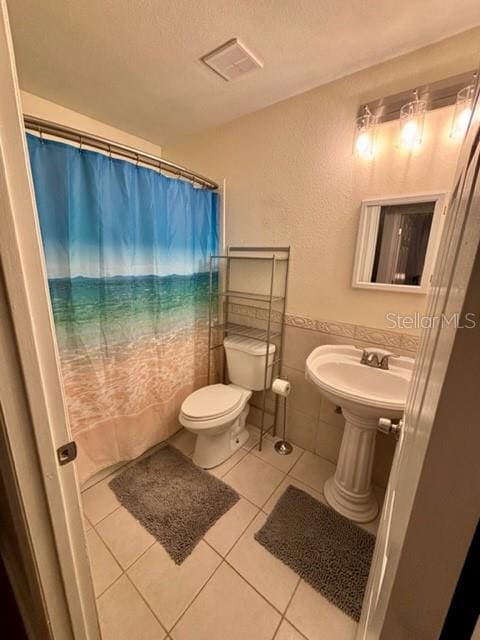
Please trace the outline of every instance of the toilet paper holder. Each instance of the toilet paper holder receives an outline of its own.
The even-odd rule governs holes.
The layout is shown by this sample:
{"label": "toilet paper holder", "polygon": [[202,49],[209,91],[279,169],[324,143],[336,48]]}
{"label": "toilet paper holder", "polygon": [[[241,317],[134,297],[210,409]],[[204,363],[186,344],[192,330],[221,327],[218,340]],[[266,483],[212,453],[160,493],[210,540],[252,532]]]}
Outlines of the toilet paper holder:
{"label": "toilet paper holder", "polygon": [[284,403],[283,412],[283,429],[282,438],[275,443],[274,448],[277,453],[281,455],[288,455],[293,452],[293,447],[286,439],[287,406],[287,398],[291,390],[291,386],[286,377],[278,378],[272,383],[272,390],[283,398]]}

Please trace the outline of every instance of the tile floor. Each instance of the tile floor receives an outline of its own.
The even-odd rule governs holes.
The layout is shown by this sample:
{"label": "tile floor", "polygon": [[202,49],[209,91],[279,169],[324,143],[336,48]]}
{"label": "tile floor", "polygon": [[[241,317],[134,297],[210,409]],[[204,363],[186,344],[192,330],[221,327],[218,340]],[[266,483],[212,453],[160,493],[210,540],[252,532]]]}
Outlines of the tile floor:
{"label": "tile floor", "polygon": [[[323,482],[335,471],[332,463],[296,446],[290,456],[280,456],[273,450],[273,439],[267,438],[262,452],[257,451],[258,431],[250,427],[250,438],[242,449],[212,472],[236,489],[241,496],[240,501],[214,525],[182,565],[175,565],[163,548],[118,502],[108,486],[111,475],[82,492],[86,531],[103,640],[242,640],[246,638],[260,640],[350,640],[355,636],[356,624],[256,542],[252,536],[261,527],[285,488],[291,483],[323,501]],[[194,438],[182,429],[170,441],[189,457],[193,451]],[[371,531],[376,532],[377,521],[365,526]]]}

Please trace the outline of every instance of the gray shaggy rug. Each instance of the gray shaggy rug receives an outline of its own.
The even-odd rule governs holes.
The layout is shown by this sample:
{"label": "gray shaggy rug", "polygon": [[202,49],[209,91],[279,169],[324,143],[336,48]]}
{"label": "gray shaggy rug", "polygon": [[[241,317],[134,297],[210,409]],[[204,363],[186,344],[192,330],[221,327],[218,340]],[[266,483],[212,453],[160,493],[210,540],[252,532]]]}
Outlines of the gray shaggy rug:
{"label": "gray shaggy rug", "polygon": [[239,495],[230,487],[212,475],[196,466],[191,460],[176,449],[168,445],[161,449],[131,465],[110,481],[109,485],[120,502],[140,523],[151,534],[162,544],[176,564],[181,564],[189,555],[210,527],[239,500]]}
{"label": "gray shaggy rug", "polygon": [[344,612],[355,620],[359,620],[375,542],[375,537],[303,491],[290,485],[281,496],[265,524],[255,535],[255,539],[275,556],[286,564],[326,598]]}

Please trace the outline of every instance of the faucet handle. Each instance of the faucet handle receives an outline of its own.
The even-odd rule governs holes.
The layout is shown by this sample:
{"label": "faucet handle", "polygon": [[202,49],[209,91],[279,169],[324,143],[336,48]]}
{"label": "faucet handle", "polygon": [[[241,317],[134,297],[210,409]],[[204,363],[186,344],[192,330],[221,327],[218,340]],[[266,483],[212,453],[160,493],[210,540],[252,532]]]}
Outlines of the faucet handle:
{"label": "faucet handle", "polygon": [[353,345],[355,349],[362,351],[361,361],[360,359],[361,364],[365,364],[369,355],[369,352],[367,348],[361,346],[355,345]]}
{"label": "faucet handle", "polygon": [[389,369],[389,362],[391,358],[399,358],[400,356],[396,354],[388,352],[387,352],[382,355],[382,356],[379,363],[379,367],[382,369],[387,370]]}

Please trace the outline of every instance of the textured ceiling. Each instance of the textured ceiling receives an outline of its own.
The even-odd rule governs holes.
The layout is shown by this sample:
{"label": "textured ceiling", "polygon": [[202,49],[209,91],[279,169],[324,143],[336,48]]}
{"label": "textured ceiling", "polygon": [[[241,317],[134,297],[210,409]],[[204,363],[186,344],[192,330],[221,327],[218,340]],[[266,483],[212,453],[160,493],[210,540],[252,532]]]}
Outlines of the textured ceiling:
{"label": "textured ceiling", "polygon": [[[187,135],[225,122],[334,79],[444,38],[480,24],[480,5],[478,0],[383,0],[378,2],[359,0],[8,0],[21,88],[158,144],[175,141]],[[199,62],[200,56],[233,37],[239,37],[264,63],[264,68],[231,83],[225,82]]]}

